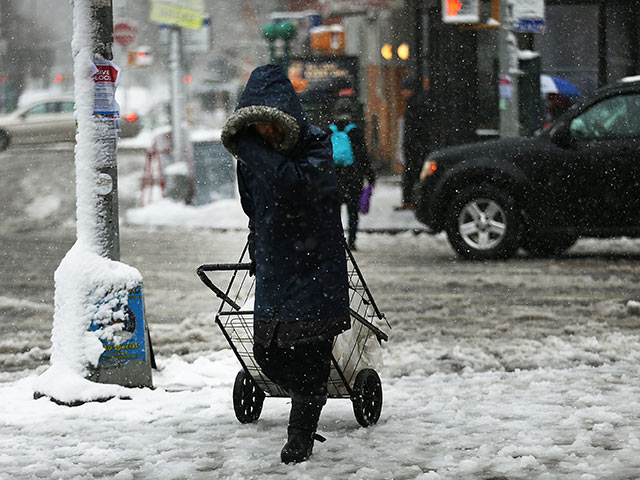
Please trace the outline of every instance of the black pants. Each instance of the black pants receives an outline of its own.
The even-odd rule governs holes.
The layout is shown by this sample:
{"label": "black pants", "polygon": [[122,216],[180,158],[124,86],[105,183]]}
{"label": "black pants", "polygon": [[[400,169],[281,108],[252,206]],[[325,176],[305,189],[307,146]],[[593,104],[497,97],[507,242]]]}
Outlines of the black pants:
{"label": "black pants", "polygon": [[420,171],[422,167],[422,163],[421,162],[423,154],[419,151],[411,151],[406,153],[405,162],[402,178],[402,200],[404,204],[413,204],[413,190],[419,179]]}
{"label": "black pants", "polygon": [[299,395],[314,396],[322,396],[327,394],[327,386],[331,364],[331,352],[333,344],[333,339],[327,340],[317,340],[280,348],[275,340],[267,347],[256,343],[253,348],[255,360],[269,379],[288,391]]}
{"label": "black pants", "polygon": [[358,228],[359,220],[359,212],[358,208],[359,198],[357,197],[345,197],[344,202],[346,205],[348,217],[348,243],[351,248],[355,244],[356,236]]}

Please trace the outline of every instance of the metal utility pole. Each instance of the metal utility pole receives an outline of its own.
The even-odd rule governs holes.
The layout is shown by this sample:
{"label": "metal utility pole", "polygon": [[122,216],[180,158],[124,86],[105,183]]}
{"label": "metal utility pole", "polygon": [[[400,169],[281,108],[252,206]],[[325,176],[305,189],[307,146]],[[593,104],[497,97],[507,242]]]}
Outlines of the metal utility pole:
{"label": "metal utility pole", "polygon": [[[286,72],[290,61],[290,43],[297,33],[296,25],[290,21],[281,21],[277,23],[270,23],[264,26],[261,31],[263,37],[269,42],[270,60],[273,63],[277,63],[281,65]],[[282,51],[280,56],[277,55],[277,47],[276,42],[282,41]]]}
{"label": "metal utility pole", "polygon": [[150,0],[150,9],[149,18],[151,22],[170,27],[170,62],[172,97],[172,150],[176,161],[184,160],[185,147],[187,143],[182,125],[182,121],[185,116],[182,64],[182,38],[183,28],[196,30],[202,28],[205,18],[205,0]]}
{"label": "metal utility pole", "polygon": [[[112,0],[73,0],[73,25],[72,49],[74,64],[74,91],[78,130],[75,158],[76,173],[77,241],[56,270],[55,307],[52,335],[51,368],[42,375],[34,389],[34,397],[48,396],[59,403],[72,405],[95,400],[105,400],[119,395],[115,390],[100,388],[94,391],[92,386],[78,384],[77,391],[72,392],[57,388],[59,374],[78,376],[95,383],[115,383],[123,386],[152,387],[150,344],[144,314],[141,276],[138,271],[119,262],[119,242],[117,184],[116,127],[117,106],[115,92],[120,70],[112,61],[113,27]],[[97,349],[99,341],[103,349]]]}
{"label": "metal utility pole", "polygon": [[413,13],[415,16],[414,23],[415,56],[414,54],[415,64],[415,77],[420,83],[422,89],[423,85],[424,73],[423,48],[423,2],[419,0],[414,0],[414,4],[412,6]]}
{"label": "metal utility pole", "polygon": [[184,116],[184,99],[182,63],[182,29],[178,26],[172,26],[170,29],[170,60],[172,103],[171,112],[172,134],[172,149],[174,161],[180,161],[184,160],[184,151],[185,147],[184,134],[182,123]]}
{"label": "metal utility pole", "polygon": [[[100,147],[96,149],[98,157],[95,162],[96,168],[95,174],[98,183],[96,212],[98,249],[99,254],[112,260],[120,260],[118,199],[117,180],[117,134],[114,119],[95,117],[91,120],[97,125],[95,142]],[[113,60],[113,17],[111,0],[92,0],[90,4],[92,22],[94,26],[93,35],[94,54],[99,58]]]}
{"label": "metal utility pole", "polygon": [[[91,118],[83,118],[78,121],[93,122],[94,129],[83,129],[94,131],[90,137],[79,137],[79,141],[92,141],[96,148],[89,147],[85,152],[93,152],[93,158],[79,156],[75,162],[85,164],[78,169],[92,165],[95,184],[95,223],[96,253],[113,261],[120,261],[117,173],[117,136],[115,118],[115,88],[119,74],[117,67],[110,62],[113,58],[113,21],[112,0],[89,0],[94,61],[99,73],[94,75],[93,114]],[[105,350],[97,366],[89,369],[88,379],[94,382],[140,387],[152,387],[150,344],[144,313],[142,283],[125,293],[118,303],[125,306],[124,313],[125,320],[135,327],[129,340],[119,343],[108,340],[102,340]],[[90,219],[80,219],[82,208],[78,206],[78,221],[91,224]],[[95,317],[91,327],[103,328]],[[98,83],[102,81],[112,83],[102,87]],[[127,352],[125,357],[118,356],[121,352]],[[91,215],[91,209],[81,214]],[[86,177],[76,181],[88,181]],[[124,288],[121,284],[113,288]]]}
{"label": "metal utility pole", "polygon": [[518,51],[517,40],[512,30],[513,26],[513,8],[510,0],[500,0],[499,61],[499,87],[500,137],[511,137],[520,136],[518,77],[520,73],[518,66]]}

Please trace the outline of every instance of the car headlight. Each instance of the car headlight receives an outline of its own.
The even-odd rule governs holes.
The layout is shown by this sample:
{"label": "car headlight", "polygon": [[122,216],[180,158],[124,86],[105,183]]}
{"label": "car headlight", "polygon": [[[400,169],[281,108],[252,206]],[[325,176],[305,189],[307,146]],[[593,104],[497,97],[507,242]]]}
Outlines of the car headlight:
{"label": "car headlight", "polygon": [[419,176],[419,180],[421,181],[425,180],[428,176],[432,175],[436,172],[437,168],[437,163],[434,161],[430,160],[426,160],[423,165]]}

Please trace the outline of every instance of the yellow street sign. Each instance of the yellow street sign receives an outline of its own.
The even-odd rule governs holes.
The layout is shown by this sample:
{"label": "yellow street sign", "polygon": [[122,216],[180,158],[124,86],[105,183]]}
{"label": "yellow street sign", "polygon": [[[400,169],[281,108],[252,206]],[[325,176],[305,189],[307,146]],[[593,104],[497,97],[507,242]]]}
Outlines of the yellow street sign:
{"label": "yellow street sign", "polygon": [[150,21],[156,23],[163,24],[191,29],[198,29],[202,27],[205,16],[205,9],[204,0],[151,0]]}

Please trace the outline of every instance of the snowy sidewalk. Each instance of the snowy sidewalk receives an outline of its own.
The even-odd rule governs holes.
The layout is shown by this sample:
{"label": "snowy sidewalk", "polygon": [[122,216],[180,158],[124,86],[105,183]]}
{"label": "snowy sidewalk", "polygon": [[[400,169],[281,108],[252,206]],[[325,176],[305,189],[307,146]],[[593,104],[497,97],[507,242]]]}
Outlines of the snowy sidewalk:
{"label": "snowy sidewalk", "polygon": [[622,252],[635,252],[633,258],[603,263],[592,255],[554,262],[533,260],[487,263],[451,262],[452,254],[442,236],[363,234],[359,258],[378,302],[394,327],[384,349],[385,366],[380,370],[385,398],[379,423],[365,430],[356,423],[349,399],[329,400],[321,419],[319,432],[329,439],[316,447],[309,463],[282,466],[278,454],[286,438],[287,399],[266,399],[260,420],[243,426],[235,418],[232,403],[233,380],[240,367],[213,320],[215,297],[195,279],[196,258],[223,260],[243,246],[244,232],[189,231],[186,240],[183,229],[124,231],[123,236],[139,246],[126,254],[147,272],[147,304],[159,369],[153,373],[154,389],[131,389],[131,398],[64,408],[44,398],[33,400],[33,382],[47,365],[17,371],[43,352],[20,347],[34,339],[27,332],[8,330],[0,346],[8,357],[0,388],[0,480],[60,479],[173,480],[252,479],[445,480],[633,480],[640,471],[640,375],[640,337],[638,333],[637,242],[617,241]]}
{"label": "snowy sidewalk", "polygon": [[[639,420],[636,400],[640,395],[636,364],[618,363],[595,368],[586,366],[560,370],[546,368],[529,371],[420,375],[412,374],[394,379],[383,376],[385,399],[380,423],[364,430],[356,423],[349,400],[330,400],[324,410],[319,429],[328,442],[316,445],[311,460],[300,465],[281,465],[278,454],[286,438],[287,399],[266,399],[261,418],[256,423],[242,425],[235,420],[231,400],[232,383],[239,367],[230,350],[214,352],[189,364],[177,356],[160,360],[160,371],[155,374],[156,389],[132,390],[130,400],[116,400],[73,407],[61,407],[44,398],[32,400],[31,377],[0,385],[0,480],[35,479],[209,479],[403,479],[436,480],[448,479],[571,480],[636,479],[640,470]],[[402,362],[401,355],[386,359],[392,363]]]}
{"label": "snowy sidewalk", "polygon": [[[241,208],[239,198],[216,201],[210,204],[199,206],[187,206],[181,203],[168,199],[160,200],[144,207],[130,209],[126,211],[126,221],[131,224],[140,225],[152,225],[206,227],[218,229],[245,229],[247,225],[247,218]],[[411,230],[423,231],[426,227],[416,220],[413,211],[394,211],[393,207],[401,203],[401,194],[398,176],[381,177],[377,183],[371,201],[371,208],[368,214],[360,216],[359,230],[373,232],[391,232]],[[343,223],[346,227],[346,207],[342,206]]]}

